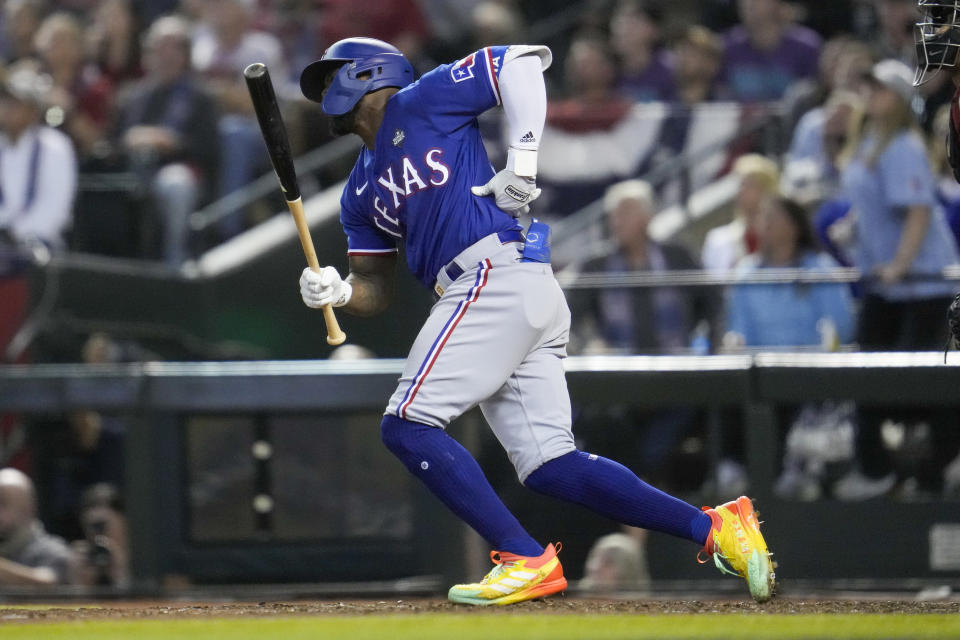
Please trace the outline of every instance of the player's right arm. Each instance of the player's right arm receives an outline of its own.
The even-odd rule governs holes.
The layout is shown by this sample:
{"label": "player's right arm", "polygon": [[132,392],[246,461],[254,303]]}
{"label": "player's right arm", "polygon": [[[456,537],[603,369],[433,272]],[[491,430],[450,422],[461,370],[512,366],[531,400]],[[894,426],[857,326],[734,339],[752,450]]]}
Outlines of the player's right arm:
{"label": "player's right arm", "polygon": [[372,256],[350,256],[349,261],[350,272],[346,278],[342,278],[335,267],[325,266],[317,273],[308,267],[301,273],[300,284],[301,295],[305,305],[312,308],[320,308],[329,304],[358,316],[371,316],[384,311],[392,301],[394,292],[396,253]]}
{"label": "player's right arm", "polygon": [[396,239],[400,234],[385,227],[384,223],[364,213],[365,201],[360,198],[366,190],[366,181],[355,171],[351,176],[341,198],[341,222],[348,241],[349,274],[344,279],[333,266],[324,267],[317,273],[308,268],[301,273],[300,284],[301,294],[304,304],[312,308],[320,308],[329,304],[359,316],[370,316],[381,312],[388,307],[393,298],[397,250]]}
{"label": "player's right arm", "polygon": [[385,310],[393,300],[395,286],[395,270],[397,259],[397,254],[393,253],[381,256],[353,256],[349,257],[350,273],[346,280],[351,286],[353,294],[344,309],[356,315],[368,316],[377,314]]}

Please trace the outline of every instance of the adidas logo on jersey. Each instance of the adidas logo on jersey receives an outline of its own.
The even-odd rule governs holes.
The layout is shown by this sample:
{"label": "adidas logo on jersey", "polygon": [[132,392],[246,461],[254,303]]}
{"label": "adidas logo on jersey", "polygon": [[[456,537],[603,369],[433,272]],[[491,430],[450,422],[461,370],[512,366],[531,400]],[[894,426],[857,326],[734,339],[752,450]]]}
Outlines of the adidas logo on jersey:
{"label": "adidas logo on jersey", "polygon": [[520,140],[520,142],[525,143],[535,143],[536,139],[532,132],[533,131],[528,131]]}

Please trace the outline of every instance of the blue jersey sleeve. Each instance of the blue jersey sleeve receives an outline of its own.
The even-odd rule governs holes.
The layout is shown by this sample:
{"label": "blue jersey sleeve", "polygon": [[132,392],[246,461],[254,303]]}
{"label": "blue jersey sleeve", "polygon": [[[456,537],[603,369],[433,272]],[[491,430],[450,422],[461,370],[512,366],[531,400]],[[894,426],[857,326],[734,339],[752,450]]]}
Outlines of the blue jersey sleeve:
{"label": "blue jersey sleeve", "polygon": [[340,200],[341,213],[340,220],[348,242],[348,256],[379,255],[397,253],[397,242],[395,232],[378,226],[376,218],[368,212],[364,212],[359,199],[353,194],[362,195],[366,189],[366,183],[358,187],[356,177],[352,174],[345,188]]}
{"label": "blue jersey sleeve", "polygon": [[931,207],[935,205],[935,191],[934,180],[923,143],[918,136],[907,133],[894,138],[882,154],[878,162],[885,199],[890,206],[901,207],[920,205]]}
{"label": "blue jersey sleeve", "polygon": [[507,46],[491,46],[476,51],[456,62],[439,66],[421,77],[415,88],[417,106],[428,114],[434,127],[443,132],[454,131],[501,102],[498,80]]}

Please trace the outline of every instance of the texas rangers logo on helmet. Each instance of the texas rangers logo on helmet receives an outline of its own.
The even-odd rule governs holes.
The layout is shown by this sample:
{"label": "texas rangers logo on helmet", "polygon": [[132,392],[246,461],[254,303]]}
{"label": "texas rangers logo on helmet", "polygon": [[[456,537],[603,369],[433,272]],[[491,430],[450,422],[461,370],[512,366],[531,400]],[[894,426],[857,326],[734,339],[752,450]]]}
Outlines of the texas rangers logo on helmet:
{"label": "texas rangers logo on helmet", "polygon": [[454,82],[459,82],[470,79],[474,77],[474,70],[475,54],[471,54],[453,65],[450,70],[451,76]]}

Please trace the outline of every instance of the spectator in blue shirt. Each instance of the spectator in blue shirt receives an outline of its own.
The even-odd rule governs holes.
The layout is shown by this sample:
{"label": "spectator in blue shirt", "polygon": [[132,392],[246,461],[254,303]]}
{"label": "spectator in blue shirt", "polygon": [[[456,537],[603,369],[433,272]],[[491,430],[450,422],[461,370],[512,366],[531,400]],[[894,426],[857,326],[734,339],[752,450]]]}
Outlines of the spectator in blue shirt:
{"label": "spectator in blue shirt", "polygon": [[842,185],[856,217],[855,265],[872,278],[866,284],[858,337],[862,348],[869,349],[916,350],[941,348],[947,336],[942,311],[949,305],[954,289],[954,283],[935,278],[943,268],[958,261],[957,249],[937,201],[935,183],[922,136],[917,130],[911,104],[914,94],[912,70],[897,60],[889,59],[875,65],[867,107],[869,120],[854,155],[842,174]]}
{"label": "spectator in blue shirt", "polygon": [[[834,339],[848,343],[853,337],[854,318],[852,300],[848,288],[844,284],[822,283],[805,284],[789,283],[735,285],[732,289],[728,301],[728,332],[725,342],[728,346],[807,346],[823,344],[825,333],[832,347]],[[758,251],[741,259],[736,272],[744,277],[762,269],[777,268],[795,268],[817,270],[827,270],[838,265],[829,256],[818,251],[806,211],[794,201],[781,197],[766,199],[761,212],[758,228]]]}
{"label": "spectator in blue shirt", "polygon": [[[858,329],[858,342],[863,350],[941,350],[947,334],[944,312],[951,300],[956,284],[938,277],[945,266],[958,262],[957,248],[936,197],[936,188],[924,141],[916,126],[916,117],[911,105],[915,96],[912,69],[896,59],[880,61],[873,67],[867,105],[868,121],[853,157],[842,173],[842,185],[852,205],[856,232],[854,262],[866,276]],[[957,452],[956,420],[951,411],[876,406],[859,408],[857,440],[859,467],[837,482],[833,490],[835,497],[848,500],[867,499],[886,492],[914,477],[920,491],[937,492],[942,485],[942,468]],[[911,426],[926,422],[932,455],[910,469],[899,468],[880,438],[880,426],[886,419]]]}

